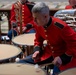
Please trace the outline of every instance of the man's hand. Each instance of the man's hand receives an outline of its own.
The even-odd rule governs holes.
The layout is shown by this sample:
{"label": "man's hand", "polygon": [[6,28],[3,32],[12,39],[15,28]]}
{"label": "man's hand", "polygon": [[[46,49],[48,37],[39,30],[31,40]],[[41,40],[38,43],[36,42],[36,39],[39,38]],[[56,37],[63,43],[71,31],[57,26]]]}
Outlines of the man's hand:
{"label": "man's hand", "polygon": [[53,63],[55,65],[60,66],[62,63],[62,61],[59,56],[58,56],[54,58]]}
{"label": "man's hand", "polygon": [[36,62],[40,60],[40,58],[39,51],[38,51],[34,52],[34,53],[32,57]]}
{"label": "man's hand", "polygon": [[29,29],[33,28],[32,24],[28,23],[26,26],[28,30]]}
{"label": "man's hand", "polygon": [[27,27],[23,27],[22,33],[23,32],[24,33],[26,31]]}

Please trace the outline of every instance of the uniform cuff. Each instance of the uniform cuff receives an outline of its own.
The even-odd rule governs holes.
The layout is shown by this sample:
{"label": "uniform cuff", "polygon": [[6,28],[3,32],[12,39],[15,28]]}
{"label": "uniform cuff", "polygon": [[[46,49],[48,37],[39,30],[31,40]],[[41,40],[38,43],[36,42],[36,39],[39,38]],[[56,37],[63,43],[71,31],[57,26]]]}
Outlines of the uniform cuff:
{"label": "uniform cuff", "polygon": [[42,48],[38,46],[34,47],[34,52],[39,51],[41,54],[42,52]]}
{"label": "uniform cuff", "polygon": [[60,57],[62,61],[63,66],[64,65],[68,64],[71,60],[72,56],[70,56],[66,54],[62,54]]}

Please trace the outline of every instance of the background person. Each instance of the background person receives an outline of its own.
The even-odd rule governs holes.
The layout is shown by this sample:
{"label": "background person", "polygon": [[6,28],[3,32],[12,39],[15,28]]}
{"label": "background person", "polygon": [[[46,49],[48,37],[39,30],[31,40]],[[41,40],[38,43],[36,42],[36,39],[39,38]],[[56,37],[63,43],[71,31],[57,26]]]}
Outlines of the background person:
{"label": "background person", "polygon": [[[32,24],[32,20],[33,20],[32,13],[31,13],[31,10],[34,5],[34,3],[30,2],[28,0],[20,0],[20,1],[18,1],[12,5],[12,9],[11,9],[11,17],[10,17],[10,22],[11,22],[11,30],[8,32],[8,36],[11,40],[13,36],[16,36],[20,34],[20,24],[22,28],[22,33],[34,33],[35,32],[35,29],[34,28],[29,29],[29,26]],[[26,26],[28,26],[26,27]],[[27,28],[28,27],[28,29]],[[12,34],[13,33],[13,35]],[[29,25],[29,26],[28,25]]]}
{"label": "background person", "polygon": [[68,0],[69,4],[69,5],[66,6],[65,9],[76,9],[76,0]]}

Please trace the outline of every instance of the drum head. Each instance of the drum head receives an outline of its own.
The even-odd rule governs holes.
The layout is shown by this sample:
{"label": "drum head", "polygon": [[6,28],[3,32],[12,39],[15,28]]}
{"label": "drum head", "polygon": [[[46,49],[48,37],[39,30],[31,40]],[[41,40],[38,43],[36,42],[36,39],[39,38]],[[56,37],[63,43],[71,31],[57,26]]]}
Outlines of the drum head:
{"label": "drum head", "polygon": [[35,33],[30,33],[32,34],[22,34],[13,38],[12,41],[14,44],[21,45],[29,45],[27,46],[31,45],[30,46],[32,45],[33,47],[34,43]]}
{"label": "drum head", "polygon": [[57,75],[76,75],[76,67],[74,68],[72,68],[62,72]]}
{"label": "drum head", "polygon": [[22,52],[21,49],[15,46],[6,44],[0,44],[0,61],[2,61],[7,59],[12,58],[18,55]]}
{"label": "drum head", "polygon": [[12,63],[9,64],[4,64],[0,65],[0,75],[46,75],[45,71],[44,71],[40,68],[39,67],[37,71],[34,65],[26,64]]}

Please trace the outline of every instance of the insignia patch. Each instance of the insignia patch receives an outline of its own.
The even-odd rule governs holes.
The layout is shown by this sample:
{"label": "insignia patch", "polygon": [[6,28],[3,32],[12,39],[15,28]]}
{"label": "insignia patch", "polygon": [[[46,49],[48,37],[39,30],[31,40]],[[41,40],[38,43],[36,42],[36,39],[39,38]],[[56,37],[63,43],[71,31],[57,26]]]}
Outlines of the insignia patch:
{"label": "insignia patch", "polygon": [[56,26],[61,29],[65,28],[64,27],[63,25],[57,22],[55,22],[55,26]]}

